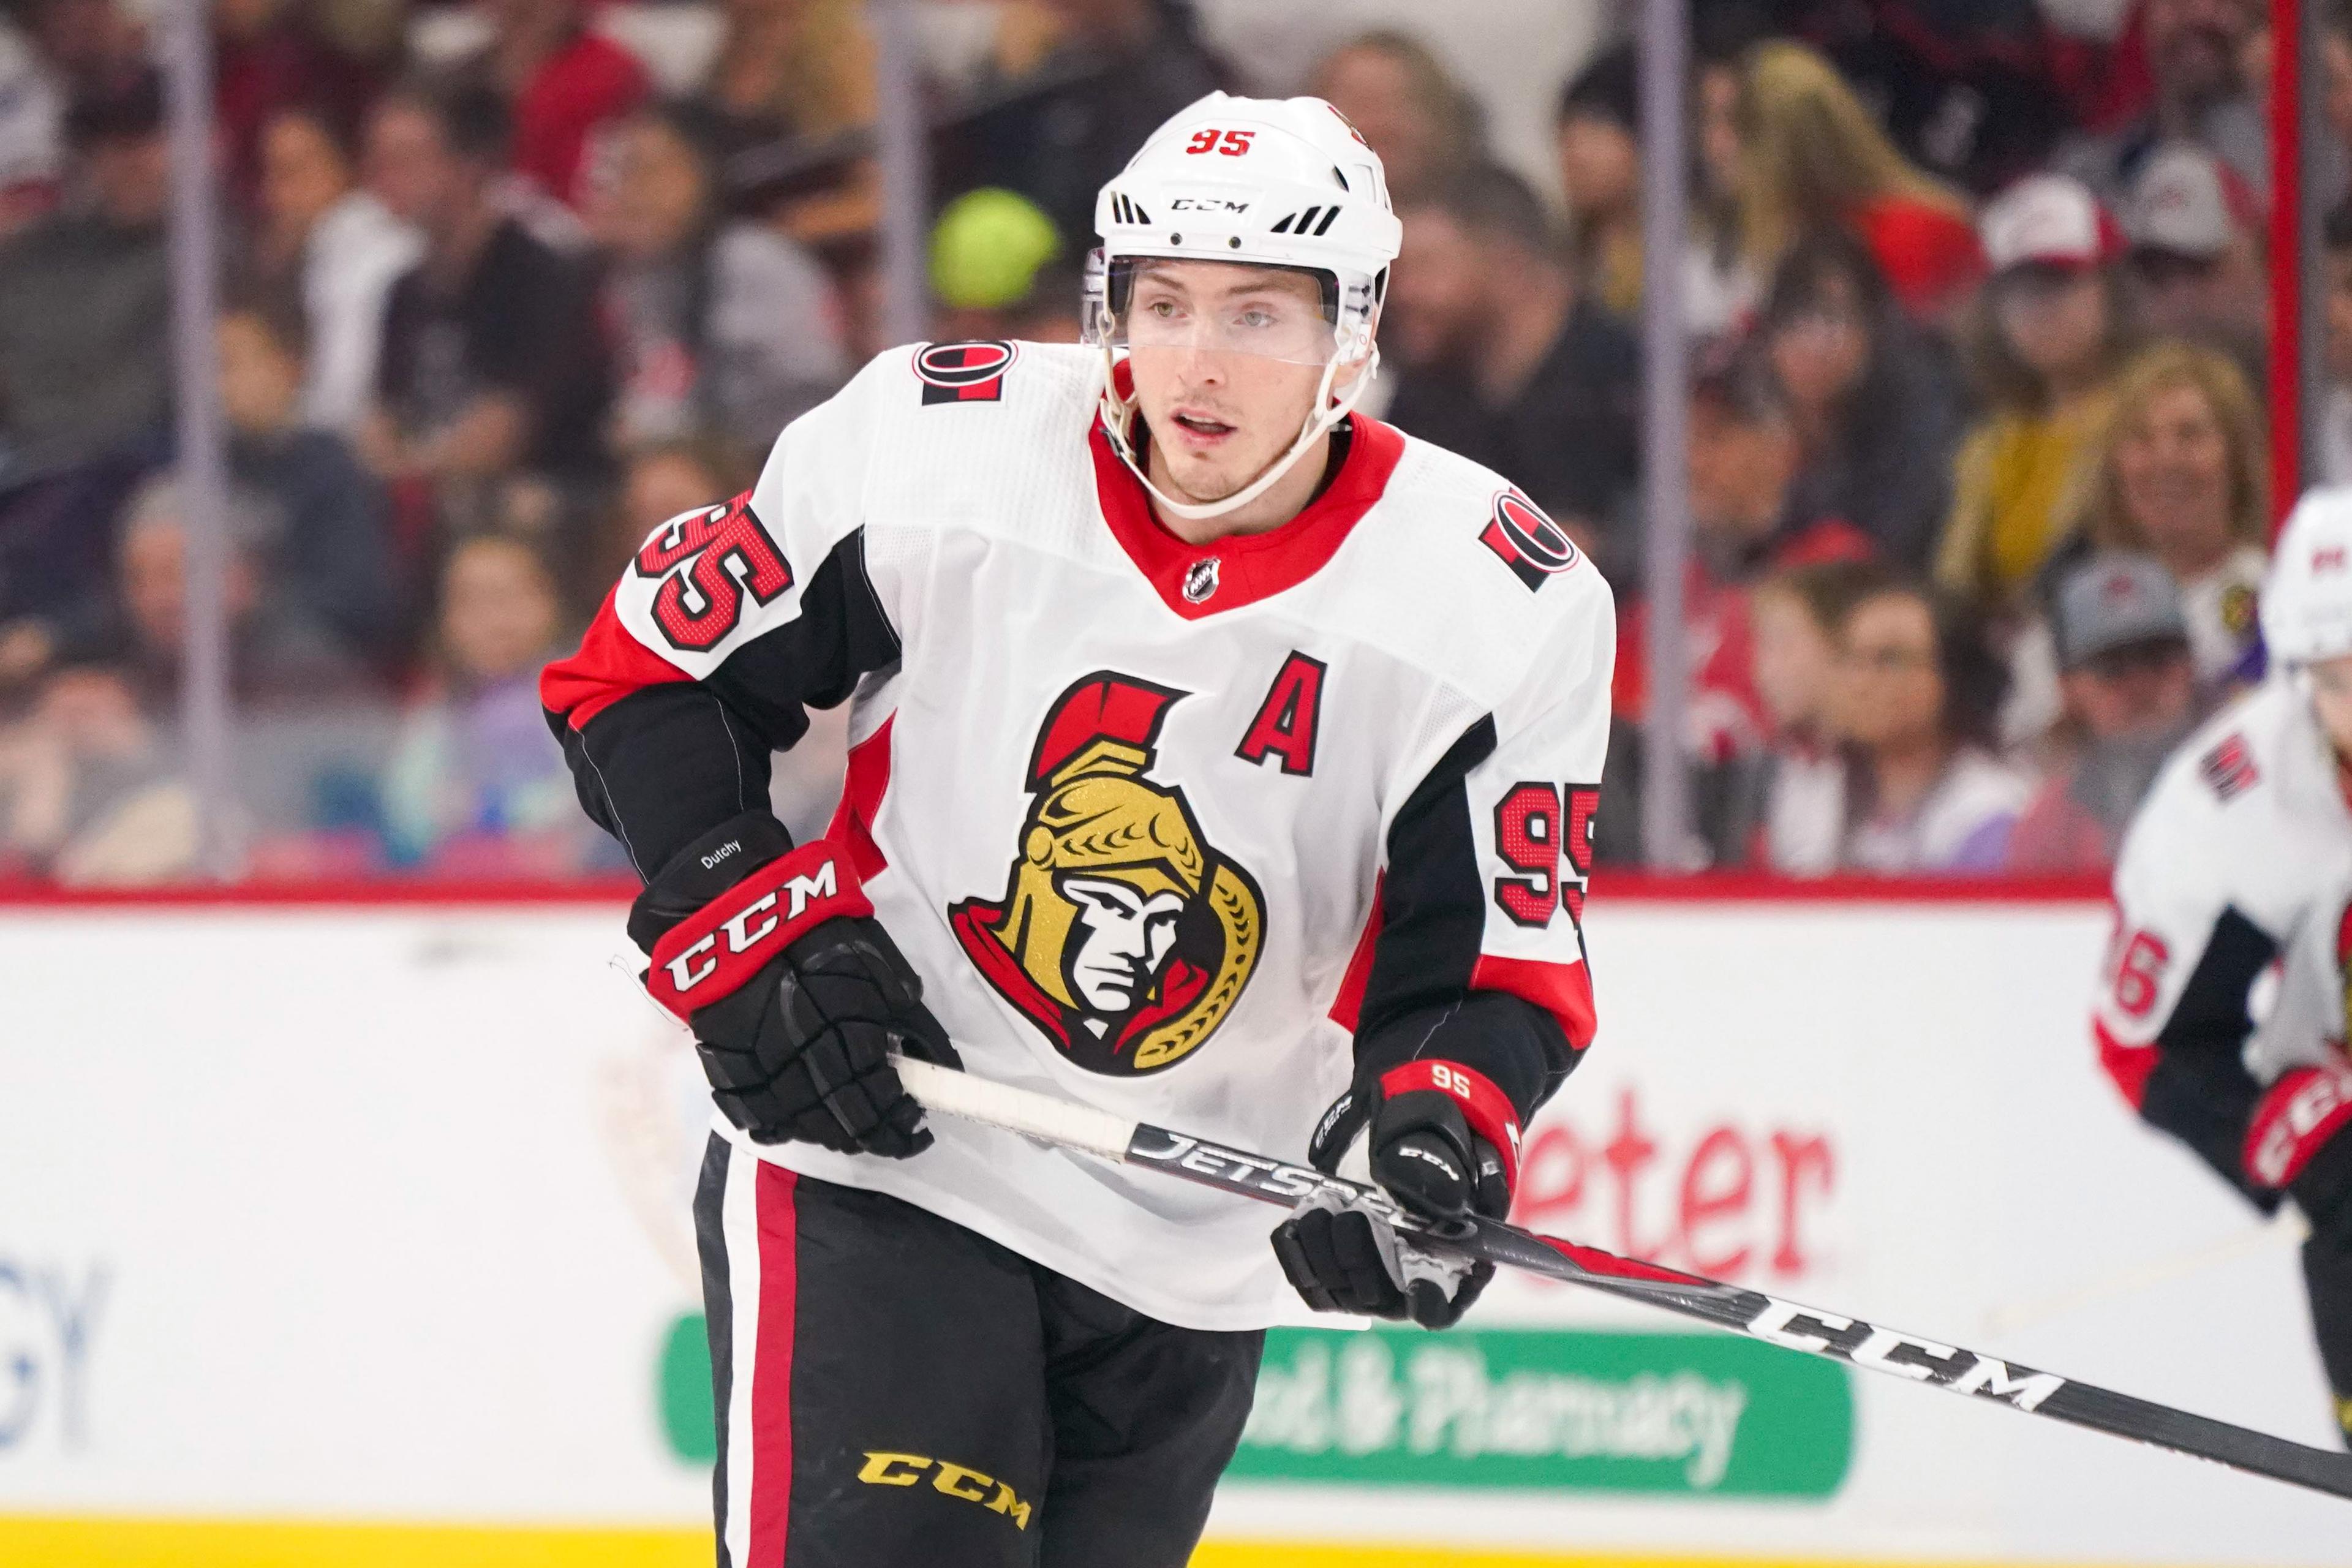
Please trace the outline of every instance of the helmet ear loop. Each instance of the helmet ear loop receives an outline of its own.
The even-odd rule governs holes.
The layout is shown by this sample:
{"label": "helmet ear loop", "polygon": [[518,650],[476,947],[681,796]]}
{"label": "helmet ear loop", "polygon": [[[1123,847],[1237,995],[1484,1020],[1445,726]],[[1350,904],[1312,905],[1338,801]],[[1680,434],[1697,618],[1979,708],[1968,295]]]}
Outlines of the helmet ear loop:
{"label": "helmet ear loop", "polygon": [[[1360,327],[1347,330],[1345,342],[1336,337],[1298,437],[1289,452],[1268,470],[1269,477],[1286,471],[1315,439],[1331,430],[1351,412],[1378,373],[1379,354],[1374,336],[1379,309],[1377,303]],[[1333,400],[1333,388],[1342,366],[1359,362],[1362,366],[1336,404]]]}
{"label": "helmet ear loop", "polygon": [[1129,436],[1132,418],[1139,405],[1139,395],[1131,394],[1123,397],[1117,391],[1116,369],[1118,362],[1115,342],[1118,329],[1118,318],[1106,309],[1101,318],[1102,327],[1099,343],[1103,365],[1103,388],[1099,401],[1099,411],[1114,451],[1139,478],[1142,477]]}

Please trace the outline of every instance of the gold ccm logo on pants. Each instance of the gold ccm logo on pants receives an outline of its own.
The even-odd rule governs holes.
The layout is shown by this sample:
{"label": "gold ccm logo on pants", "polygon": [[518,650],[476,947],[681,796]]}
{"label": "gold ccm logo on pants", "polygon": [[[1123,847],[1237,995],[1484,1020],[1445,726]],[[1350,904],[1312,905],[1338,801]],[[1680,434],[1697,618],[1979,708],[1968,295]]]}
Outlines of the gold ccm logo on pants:
{"label": "gold ccm logo on pants", "polygon": [[1019,1529],[1025,1531],[1033,1505],[1018,1500],[1010,1486],[967,1467],[919,1455],[867,1450],[857,1479],[868,1485],[912,1487],[930,1473],[933,1489],[954,1499],[980,1504],[1011,1518]]}

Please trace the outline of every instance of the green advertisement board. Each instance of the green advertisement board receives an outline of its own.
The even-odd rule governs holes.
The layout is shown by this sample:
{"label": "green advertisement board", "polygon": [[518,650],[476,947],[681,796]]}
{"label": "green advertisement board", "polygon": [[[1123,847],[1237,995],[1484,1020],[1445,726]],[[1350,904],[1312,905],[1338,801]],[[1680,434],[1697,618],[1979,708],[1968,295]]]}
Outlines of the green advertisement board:
{"label": "green advertisement board", "polygon": [[1232,1479],[1394,1486],[1524,1489],[1731,1498],[1828,1499],[1843,1482],[1853,1457],[1853,1405],[1846,1368],[1745,1340],[1718,1335],[1463,1328],[1439,1333],[1384,1328],[1364,1332],[1297,1329],[1271,1331],[1253,1414],[1229,1475]]}
{"label": "green advertisement board", "polygon": [[[1854,1418],[1846,1368],[1727,1335],[1463,1328],[1438,1333],[1384,1328],[1366,1332],[1297,1329],[1270,1331],[1254,1410],[1228,1477],[1237,1479],[1418,1487],[1503,1488],[1736,1498],[1828,1499],[1851,1467]],[[659,1352],[659,1407],[668,1447],[682,1462],[708,1463],[715,1455],[709,1362],[700,1313],[674,1321]]]}
{"label": "green advertisement board", "polygon": [[657,1357],[657,1406],[667,1444],[675,1457],[687,1463],[709,1463],[717,1458],[717,1444],[711,1368],[705,1316],[698,1312],[678,1316],[666,1333]]}

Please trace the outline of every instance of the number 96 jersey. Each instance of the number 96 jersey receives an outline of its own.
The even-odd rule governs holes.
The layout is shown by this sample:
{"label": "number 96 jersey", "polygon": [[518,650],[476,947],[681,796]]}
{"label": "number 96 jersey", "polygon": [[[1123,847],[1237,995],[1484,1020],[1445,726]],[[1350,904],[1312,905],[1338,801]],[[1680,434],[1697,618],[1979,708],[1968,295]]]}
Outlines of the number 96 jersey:
{"label": "number 96 jersey", "polygon": [[[972,1073],[1293,1158],[1357,1070],[1350,1037],[1480,991],[1511,995],[1537,1020],[1542,1059],[1478,1065],[1531,1110],[1573,1063],[1595,1027],[1580,924],[1607,723],[1614,618],[1608,588],[1564,532],[1496,474],[1365,418],[1345,427],[1319,497],[1280,528],[1192,546],[1161,527],[1096,421],[1102,362],[1088,349],[991,342],[892,351],[784,432],[751,492],[665,523],[629,565],[575,655],[549,668],[541,689],[589,806],[649,877],[710,827],[766,802],[769,756],[804,733],[806,707],[852,704],[844,800],[830,829]],[[1297,1310],[1250,1205],[935,1117],[935,1146],[902,1163],[740,1141],[743,1150],[814,1177],[900,1196],[1160,1320],[1197,1329],[1255,1329]]]}
{"label": "number 96 jersey", "polygon": [[2093,1025],[2104,1065],[2145,1119],[2188,1142],[2229,1180],[2244,1185],[2243,1150],[2262,1089],[2293,1068],[2343,1060],[2352,956],[2352,822],[2330,747],[2298,680],[2282,674],[2203,726],[2166,765],[2126,835],[2115,877],[2116,926]]}

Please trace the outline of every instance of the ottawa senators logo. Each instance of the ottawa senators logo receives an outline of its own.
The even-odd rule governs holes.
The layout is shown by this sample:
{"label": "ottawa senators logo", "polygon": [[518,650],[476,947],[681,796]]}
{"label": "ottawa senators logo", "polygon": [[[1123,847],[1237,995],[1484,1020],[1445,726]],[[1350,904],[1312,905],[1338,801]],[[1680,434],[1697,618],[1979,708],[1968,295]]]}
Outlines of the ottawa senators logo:
{"label": "ottawa senators logo", "polygon": [[1530,591],[1539,590],[1550,576],[1570,571],[1582,557],[1567,532],[1515,490],[1503,490],[1494,496],[1488,522],[1479,541],[1503,561]]}
{"label": "ottawa senators logo", "polygon": [[1158,735],[1169,708],[1186,693],[1100,670],[1077,681],[1055,702],[1033,752],[1026,784],[1034,797],[1002,900],[962,900],[947,910],[956,936],[981,974],[1078,1066],[1110,1076],[1140,1075],[1170,1068],[1200,1047],[1230,1013],[1254,972],[1264,944],[1264,901],[1255,879],[1208,844],[1181,790],[1150,779]]}
{"label": "ottawa senators logo", "polygon": [[922,405],[1000,400],[1003,375],[1017,356],[1017,346],[1005,340],[924,344],[916,350],[913,360],[914,372],[922,384]]}

